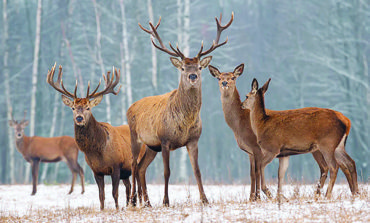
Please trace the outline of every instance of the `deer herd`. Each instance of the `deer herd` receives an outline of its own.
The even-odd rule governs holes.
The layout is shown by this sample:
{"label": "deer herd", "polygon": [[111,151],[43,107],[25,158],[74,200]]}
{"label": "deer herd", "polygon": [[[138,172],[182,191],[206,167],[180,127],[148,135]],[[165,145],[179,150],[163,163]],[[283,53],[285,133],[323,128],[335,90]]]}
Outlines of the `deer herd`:
{"label": "deer herd", "polygon": [[[249,155],[251,184],[250,197],[251,202],[260,199],[260,189],[269,198],[273,197],[266,185],[264,174],[265,167],[275,158],[279,158],[277,197],[280,203],[282,196],[282,182],[288,166],[289,156],[307,153],[311,153],[319,166],[321,173],[316,193],[319,195],[330,170],[330,180],[325,197],[330,198],[339,168],[344,172],[353,196],[359,193],[355,163],[344,149],[351,125],[350,120],[341,113],[330,109],[313,107],[280,111],[269,110],[265,108],[264,98],[271,78],[260,88],[257,79],[253,80],[250,91],[242,103],[235,81],[243,74],[244,64],[239,65],[231,72],[221,72],[210,64],[213,56],[205,56],[229,42],[227,38],[224,42],[219,43],[221,33],[231,25],[234,19],[233,12],[230,21],[225,25],[221,25],[222,16],[215,18],[217,27],[216,37],[209,49],[203,51],[203,41],[197,55],[191,58],[184,55],[178,46],[174,47],[169,43],[170,50],[164,45],[157,31],[161,18],[155,26],[149,21],[149,30],[139,24],[140,28],[151,36],[151,43],[158,49],[170,55],[170,62],[181,72],[178,88],[168,93],[143,98],[133,103],[126,112],[128,125],[114,126],[107,123],[97,121],[90,110],[100,103],[104,95],[112,93],[118,95],[121,85],[115,90],[120,80],[120,72],[115,69],[103,76],[105,85],[104,90],[98,91],[101,81],[91,93],[89,81],[85,98],[77,97],[77,80],[73,94],[64,87],[62,76],[62,66],[59,66],[57,81],[54,81],[56,63],[47,74],[47,83],[62,94],[62,102],[72,109],[74,125],[74,138],[67,136],[45,138],[36,136],[28,137],[24,135],[24,130],[28,123],[25,112],[23,120],[18,122],[13,119],[9,121],[9,126],[14,128],[16,147],[26,161],[31,163],[33,184],[32,196],[36,194],[39,166],[39,162],[66,162],[73,175],[70,193],[72,193],[77,173],[81,177],[82,193],[84,193],[84,173],[77,161],[79,149],[84,153],[86,162],[93,172],[99,190],[100,210],[104,209],[105,194],[104,189],[104,176],[109,175],[112,181],[112,195],[118,210],[118,187],[121,179],[126,187],[126,204],[135,206],[138,200],[145,206],[151,206],[146,185],[146,169],[160,151],[162,155],[164,170],[164,192],[163,205],[169,206],[168,187],[170,172],[170,151],[186,146],[202,202],[207,205],[208,201],[204,191],[198,161],[198,143],[202,130],[202,123],[200,113],[202,102],[201,88],[202,80],[201,76],[202,70],[208,67],[209,71],[218,81],[223,111],[226,122],[233,132],[238,146]],[[132,175],[132,187],[129,179]]]}

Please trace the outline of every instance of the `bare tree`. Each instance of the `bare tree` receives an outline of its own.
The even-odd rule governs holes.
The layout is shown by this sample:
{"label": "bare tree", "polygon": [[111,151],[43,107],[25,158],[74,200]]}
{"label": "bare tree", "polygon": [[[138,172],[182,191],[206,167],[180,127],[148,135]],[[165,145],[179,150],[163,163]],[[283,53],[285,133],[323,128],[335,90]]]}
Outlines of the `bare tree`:
{"label": "bare tree", "polygon": [[[42,2],[42,0],[38,0],[37,10],[36,17],[36,28],[35,37],[34,54],[33,59],[32,80],[32,89],[31,93],[30,126],[30,135],[31,137],[35,135],[35,126],[36,104],[36,94],[37,90],[38,72],[39,55],[40,47],[40,42],[41,24]],[[25,183],[29,182],[30,169],[30,165],[28,163],[26,169]]]}

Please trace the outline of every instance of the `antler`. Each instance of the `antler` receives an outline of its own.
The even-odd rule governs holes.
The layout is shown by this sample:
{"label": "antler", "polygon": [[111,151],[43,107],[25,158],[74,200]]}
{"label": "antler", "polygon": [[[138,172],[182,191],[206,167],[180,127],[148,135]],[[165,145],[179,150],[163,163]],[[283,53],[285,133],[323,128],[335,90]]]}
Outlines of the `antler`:
{"label": "antler", "polygon": [[[110,73],[112,72],[108,71],[107,74],[107,76],[106,77],[103,73],[103,77],[105,82],[105,89],[97,93],[96,92],[98,89],[101,83],[101,80],[100,80],[98,85],[95,89],[91,94],[89,94],[90,86],[90,82],[88,82],[88,85],[86,98],[90,99],[91,98],[95,98],[101,95],[103,95],[111,93],[115,95],[117,95],[119,92],[121,87],[120,85],[117,91],[114,91],[114,89],[117,85],[119,83],[120,75],[120,69],[118,73],[117,74],[117,69],[114,69],[113,67],[114,72],[111,76]],[[112,80],[116,79],[115,80],[115,81]]]}
{"label": "antler", "polygon": [[66,90],[66,89],[63,84],[62,75],[63,75],[62,71],[62,67],[60,64],[59,69],[58,78],[56,82],[53,81],[55,72],[56,64],[56,62],[49,72],[48,73],[47,78],[47,83],[48,83],[55,89],[66,96],[72,98],[77,98],[77,79],[76,82],[75,87],[74,94],[73,94]]}
{"label": "antler", "polygon": [[[169,41],[169,45],[172,50],[172,51],[167,48],[163,43],[157,32],[157,29],[160,24],[161,20],[161,17],[160,17],[158,22],[156,26],[154,26],[150,21],[149,23],[151,30],[144,28],[139,22],[138,24],[142,30],[148,33],[152,36],[151,40],[153,45],[158,49],[162,51],[167,53],[172,56],[179,57],[182,59],[186,58],[185,57],[183,53],[179,50],[178,44],[176,45],[176,49],[172,46],[170,42]],[[159,46],[153,41],[154,37],[159,42],[160,46]]]}
{"label": "antler", "polygon": [[222,31],[226,29],[230,26],[233,21],[234,17],[234,12],[232,12],[231,18],[229,22],[224,26],[221,25],[222,16],[222,12],[220,15],[220,19],[218,20],[216,16],[215,18],[217,26],[217,33],[216,40],[214,40],[212,45],[207,51],[203,52],[203,42],[202,40],[201,48],[198,54],[197,53],[197,58],[201,58],[201,57],[210,53],[217,48],[227,43],[228,39],[227,37],[226,40],[220,44],[218,43],[221,35]]}

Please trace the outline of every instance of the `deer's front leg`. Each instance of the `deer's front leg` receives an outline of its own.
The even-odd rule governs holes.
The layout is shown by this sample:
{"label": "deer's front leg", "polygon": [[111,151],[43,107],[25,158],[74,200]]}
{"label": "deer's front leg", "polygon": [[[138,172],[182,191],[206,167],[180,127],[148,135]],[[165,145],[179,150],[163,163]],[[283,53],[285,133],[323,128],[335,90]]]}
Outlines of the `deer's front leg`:
{"label": "deer's front leg", "polygon": [[33,187],[31,195],[35,195],[37,191],[38,178],[39,166],[40,160],[38,159],[32,159],[31,163],[32,173],[32,179]]}
{"label": "deer's front leg", "polygon": [[168,188],[169,179],[170,175],[170,165],[169,160],[170,156],[170,152],[168,144],[162,143],[162,153],[164,168],[164,178],[165,182],[164,197],[163,202],[164,206],[169,206]]}
{"label": "deer's front leg", "polygon": [[115,167],[111,176],[112,182],[112,195],[114,199],[116,208],[117,210],[119,209],[118,198],[118,192],[120,177],[120,171],[119,167]]}
{"label": "deer's front leg", "polygon": [[186,146],[188,151],[189,156],[193,170],[194,174],[196,178],[200,195],[200,200],[201,198],[202,203],[207,204],[209,203],[207,198],[204,192],[203,186],[202,184],[201,175],[198,163],[198,142],[196,141],[197,142],[192,142],[190,143]]}
{"label": "deer's front leg", "polygon": [[99,175],[94,173],[94,176],[99,189],[100,208],[102,210],[104,210],[105,191],[104,188],[104,175]]}

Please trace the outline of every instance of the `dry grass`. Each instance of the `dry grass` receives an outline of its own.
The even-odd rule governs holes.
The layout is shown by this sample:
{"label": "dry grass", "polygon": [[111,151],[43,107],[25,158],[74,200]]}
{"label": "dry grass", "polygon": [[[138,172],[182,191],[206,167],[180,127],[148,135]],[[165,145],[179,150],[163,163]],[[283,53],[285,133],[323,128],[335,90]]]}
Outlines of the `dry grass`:
{"label": "dry grass", "polygon": [[[111,195],[107,189],[106,194],[106,210],[100,212],[96,194],[90,195],[94,202],[89,204],[77,204],[78,207],[71,207],[73,202],[78,202],[78,197],[69,205],[61,207],[50,205],[44,208],[23,207],[28,209],[25,215],[10,211],[5,208],[0,209],[0,222],[329,222],[370,222],[370,185],[362,184],[360,188],[361,192],[359,196],[351,197],[348,185],[335,185],[333,199],[326,199],[322,197],[314,197],[315,185],[285,185],[284,194],[290,201],[280,204],[274,199],[268,200],[264,197],[258,202],[249,202],[249,186],[234,186],[205,186],[205,191],[210,201],[210,205],[202,205],[198,200],[197,186],[190,186],[170,185],[170,207],[163,207],[161,201],[163,194],[154,192],[163,191],[163,185],[149,185],[149,195],[152,201],[153,208],[144,208],[140,207],[130,208],[125,207],[118,211],[113,208],[112,200],[107,197]],[[98,191],[93,184],[87,189]],[[3,207],[6,200],[1,196],[0,200]],[[272,192],[276,195],[276,187],[271,185]],[[51,190],[53,186],[44,186]]]}

